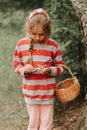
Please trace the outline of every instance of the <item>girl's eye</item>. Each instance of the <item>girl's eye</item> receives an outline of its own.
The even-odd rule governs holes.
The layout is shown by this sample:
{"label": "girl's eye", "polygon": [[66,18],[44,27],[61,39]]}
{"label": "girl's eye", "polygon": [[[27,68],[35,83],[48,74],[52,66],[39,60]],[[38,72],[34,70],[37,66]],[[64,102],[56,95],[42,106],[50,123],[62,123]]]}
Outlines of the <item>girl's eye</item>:
{"label": "girl's eye", "polygon": [[38,35],[43,36],[45,34],[40,34]]}
{"label": "girl's eye", "polygon": [[[43,36],[45,34],[39,34],[39,36]],[[38,34],[34,33],[33,33],[34,36]]]}
{"label": "girl's eye", "polygon": [[36,35],[36,33],[33,33],[33,35]]}

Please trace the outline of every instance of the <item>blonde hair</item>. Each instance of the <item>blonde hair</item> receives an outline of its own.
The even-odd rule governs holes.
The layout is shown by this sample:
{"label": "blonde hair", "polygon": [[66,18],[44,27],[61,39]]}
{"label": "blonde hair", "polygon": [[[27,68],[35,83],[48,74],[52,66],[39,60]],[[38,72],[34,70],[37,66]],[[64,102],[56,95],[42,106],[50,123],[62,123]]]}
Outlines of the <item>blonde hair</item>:
{"label": "blonde hair", "polygon": [[[28,25],[28,30],[31,31],[33,27],[37,25],[37,24],[41,25],[46,34],[46,39],[48,39],[51,31],[51,25],[49,23],[49,19],[43,14],[40,13],[35,15],[30,19],[30,21]],[[34,45],[32,38],[30,41],[30,46],[29,48],[30,56],[33,49]],[[29,58],[27,61],[27,63],[31,64],[29,63],[31,63],[31,59]]]}
{"label": "blonde hair", "polygon": [[[26,35],[26,37],[30,38],[29,37],[29,31],[32,31],[32,28],[38,25],[38,24],[41,25],[41,26],[43,30],[46,35],[45,36],[45,37],[48,41],[51,31],[51,21],[49,16],[46,11],[41,8],[37,9],[36,9],[32,11],[27,19],[25,27]],[[30,40],[30,44],[29,48],[30,56],[32,52],[34,46],[33,39],[28,39]],[[31,63],[31,59],[30,57],[27,61],[27,63]]]}
{"label": "blonde hair", "polygon": [[48,18],[43,14],[40,13],[35,15],[30,19],[29,27],[29,31],[30,30],[35,26],[38,24],[41,25],[47,36],[49,37],[51,30],[51,25],[47,22],[49,22]]}

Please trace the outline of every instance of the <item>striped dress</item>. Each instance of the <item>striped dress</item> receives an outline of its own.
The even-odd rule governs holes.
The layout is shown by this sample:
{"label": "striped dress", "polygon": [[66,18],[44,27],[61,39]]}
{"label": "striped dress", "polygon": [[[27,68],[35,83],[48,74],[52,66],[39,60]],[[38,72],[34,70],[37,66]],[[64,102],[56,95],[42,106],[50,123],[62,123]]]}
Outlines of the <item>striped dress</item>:
{"label": "striped dress", "polygon": [[23,77],[23,83],[22,85],[23,95],[27,104],[53,104],[54,102],[54,89],[56,84],[55,83],[55,77],[63,72],[63,67],[58,66],[59,64],[63,64],[63,60],[62,59],[60,50],[57,42],[51,39],[48,40],[48,43],[44,44],[45,43],[34,43],[34,47],[32,51],[32,55],[33,65],[36,69],[39,66],[37,65],[42,65],[40,66],[46,65],[51,68],[51,73],[47,75],[43,75],[38,72],[35,72],[30,75],[31,76],[25,77],[24,72],[24,67],[27,63],[27,61],[29,57],[30,56],[28,51],[30,44],[29,40],[26,38],[22,38],[24,39],[19,40],[16,45],[13,56],[13,61],[14,71]]}

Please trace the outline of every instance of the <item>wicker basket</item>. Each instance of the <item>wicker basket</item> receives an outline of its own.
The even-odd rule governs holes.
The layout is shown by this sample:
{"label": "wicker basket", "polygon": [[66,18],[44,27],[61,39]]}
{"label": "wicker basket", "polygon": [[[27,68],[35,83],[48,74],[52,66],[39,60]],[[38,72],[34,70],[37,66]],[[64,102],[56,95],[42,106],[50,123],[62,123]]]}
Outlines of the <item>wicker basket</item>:
{"label": "wicker basket", "polygon": [[69,72],[71,74],[72,78],[67,79],[57,84],[55,89],[56,95],[59,101],[63,103],[67,103],[67,102],[71,101],[77,97],[80,91],[80,85],[77,79],[72,73],[71,71],[67,66],[63,65],[61,65],[65,67],[63,68],[66,68]]}

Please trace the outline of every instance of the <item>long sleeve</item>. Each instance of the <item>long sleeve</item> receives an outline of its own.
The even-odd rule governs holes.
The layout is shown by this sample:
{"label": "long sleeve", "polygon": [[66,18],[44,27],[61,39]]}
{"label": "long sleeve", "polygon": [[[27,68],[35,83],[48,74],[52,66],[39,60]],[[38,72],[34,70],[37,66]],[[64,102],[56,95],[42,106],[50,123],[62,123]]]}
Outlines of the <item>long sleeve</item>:
{"label": "long sleeve", "polygon": [[13,63],[14,71],[19,74],[19,75],[24,76],[24,68],[23,64],[21,60],[21,53],[18,45],[16,45],[16,47],[14,51],[13,58]]}
{"label": "long sleeve", "polygon": [[53,53],[52,59],[53,57],[53,66],[50,67],[51,71],[50,75],[55,76],[59,75],[64,71],[64,67],[61,65],[65,63],[64,62],[62,58],[60,49],[59,48],[58,43],[57,43]]}

